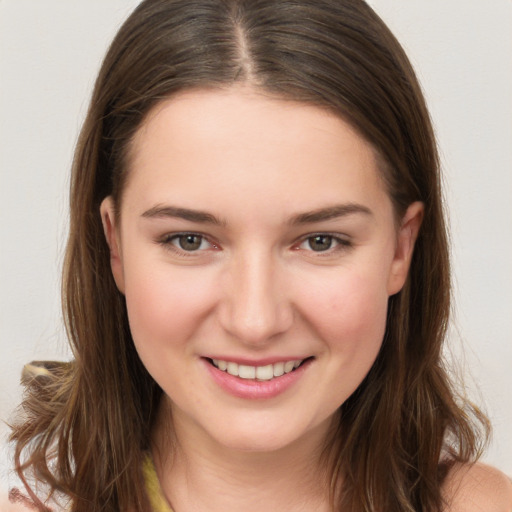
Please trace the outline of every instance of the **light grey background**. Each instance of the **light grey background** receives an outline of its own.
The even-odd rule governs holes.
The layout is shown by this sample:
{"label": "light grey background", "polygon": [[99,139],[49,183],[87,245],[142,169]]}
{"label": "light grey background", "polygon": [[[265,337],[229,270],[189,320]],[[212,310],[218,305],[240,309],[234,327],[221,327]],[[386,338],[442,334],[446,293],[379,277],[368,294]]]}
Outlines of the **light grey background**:
{"label": "light grey background", "polygon": [[[455,314],[451,329],[451,352],[469,376],[470,395],[487,409],[494,426],[494,440],[484,459],[512,475],[512,59],[512,4],[511,0],[370,0],[371,4],[384,19],[406,48],[424,87],[440,143],[452,233],[455,291]],[[0,419],[8,419],[20,398],[19,376],[23,364],[34,359],[68,358],[59,305],[59,276],[66,233],[68,176],[73,148],[99,65],[109,42],[138,0],[0,0]],[[7,479],[6,456],[0,456],[0,484]],[[8,430],[1,424],[0,436],[4,439]]]}

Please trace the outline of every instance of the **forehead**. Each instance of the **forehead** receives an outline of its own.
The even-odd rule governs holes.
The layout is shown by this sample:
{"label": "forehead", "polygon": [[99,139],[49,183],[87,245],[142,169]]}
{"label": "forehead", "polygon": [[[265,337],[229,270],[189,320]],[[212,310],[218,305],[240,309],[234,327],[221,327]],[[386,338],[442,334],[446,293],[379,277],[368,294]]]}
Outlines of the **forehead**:
{"label": "forehead", "polygon": [[[373,154],[372,146],[364,140],[350,124],[326,108],[273,95],[262,90],[241,84],[226,88],[212,89],[193,89],[178,93],[159,103],[151,110],[137,131],[132,144],[134,156],[152,138],[158,133],[175,138],[191,134],[197,143],[204,141],[208,143],[215,142],[233,147],[237,140],[245,142],[245,146],[251,148],[251,141],[256,144],[266,138],[270,147],[289,142],[302,146],[307,139],[313,142],[330,134],[337,146],[350,144]],[[235,139],[233,135],[234,131],[240,136]]]}
{"label": "forehead", "polygon": [[174,200],[176,195],[186,193],[181,200],[186,202],[192,197],[208,202],[214,192],[231,194],[235,191],[242,208],[246,199],[258,197],[261,203],[293,203],[293,199],[314,201],[315,195],[321,194],[320,202],[361,201],[371,195],[381,195],[386,192],[373,148],[345,121],[327,110],[311,105],[273,97],[247,87],[235,87],[225,90],[195,90],[179,94],[162,102],[154,108],[136,134],[132,144],[127,187],[140,198],[142,194],[152,195],[154,200]]}

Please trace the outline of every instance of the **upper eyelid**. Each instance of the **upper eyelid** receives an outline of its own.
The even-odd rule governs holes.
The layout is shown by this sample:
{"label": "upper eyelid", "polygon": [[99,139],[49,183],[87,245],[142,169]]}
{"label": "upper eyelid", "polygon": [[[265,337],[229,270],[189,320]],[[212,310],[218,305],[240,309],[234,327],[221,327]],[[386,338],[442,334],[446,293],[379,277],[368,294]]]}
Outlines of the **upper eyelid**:
{"label": "upper eyelid", "polygon": [[181,236],[192,235],[201,237],[211,242],[212,237],[203,233],[195,231],[181,231],[177,232],[168,232],[158,237],[159,240],[172,239]]}
{"label": "upper eyelid", "polygon": [[[304,251],[309,257],[320,258],[332,257],[346,251],[353,249],[353,245],[352,241],[339,235],[320,232],[321,233],[312,234],[301,238],[291,246],[293,251]],[[330,237],[334,242],[326,250],[316,251],[310,246],[309,248],[304,246],[311,238],[315,238],[317,236],[323,236]]]}
{"label": "upper eyelid", "polygon": [[[191,235],[198,236],[205,240],[209,243],[211,247],[220,248],[220,244],[216,242],[209,236],[200,232],[192,231],[182,231],[180,232],[172,232],[166,233],[158,238],[157,236],[156,242],[160,244],[169,244],[178,237],[183,236]],[[203,252],[201,251],[185,251],[177,246],[176,249],[185,252],[183,253]]]}
{"label": "upper eyelid", "polygon": [[319,232],[314,232],[301,236],[297,238],[295,243],[301,243],[311,238],[319,236],[328,236],[338,241],[342,242],[347,243],[351,242],[351,237],[348,235],[340,233],[327,232],[323,231],[317,231]]}

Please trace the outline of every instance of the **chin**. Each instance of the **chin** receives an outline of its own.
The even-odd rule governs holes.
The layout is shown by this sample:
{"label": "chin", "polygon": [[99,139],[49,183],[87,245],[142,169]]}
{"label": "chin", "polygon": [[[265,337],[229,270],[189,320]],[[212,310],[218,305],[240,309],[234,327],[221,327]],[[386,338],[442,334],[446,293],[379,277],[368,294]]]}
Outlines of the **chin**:
{"label": "chin", "polygon": [[280,432],[278,436],[273,433],[236,432],[233,436],[223,436],[224,438],[217,440],[229,450],[251,453],[269,453],[279,451],[294,443],[295,438],[291,436],[284,436]]}

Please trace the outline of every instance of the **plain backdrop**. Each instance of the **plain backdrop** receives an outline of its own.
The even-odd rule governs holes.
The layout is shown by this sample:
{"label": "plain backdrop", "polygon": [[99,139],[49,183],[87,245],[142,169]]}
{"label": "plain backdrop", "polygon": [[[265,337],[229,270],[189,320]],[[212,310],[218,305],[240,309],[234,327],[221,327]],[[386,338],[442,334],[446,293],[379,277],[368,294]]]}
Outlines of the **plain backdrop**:
{"label": "plain backdrop", "polygon": [[[512,65],[512,1],[506,0],[374,0],[369,2],[392,29],[409,54],[424,88],[439,140],[453,246],[453,273],[455,289],[454,317],[450,330],[450,354],[464,369],[470,395],[487,410],[494,427],[494,439],[484,459],[512,475]],[[69,357],[61,321],[59,289],[60,273],[67,226],[67,199],[68,177],[73,148],[102,56],[119,26],[138,1],[132,0],[0,0],[0,419],[7,420],[21,397],[19,378],[23,363],[36,359],[64,359]],[[0,483],[7,480],[7,457],[1,455]],[[0,425],[0,436],[5,439],[7,427]]]}

